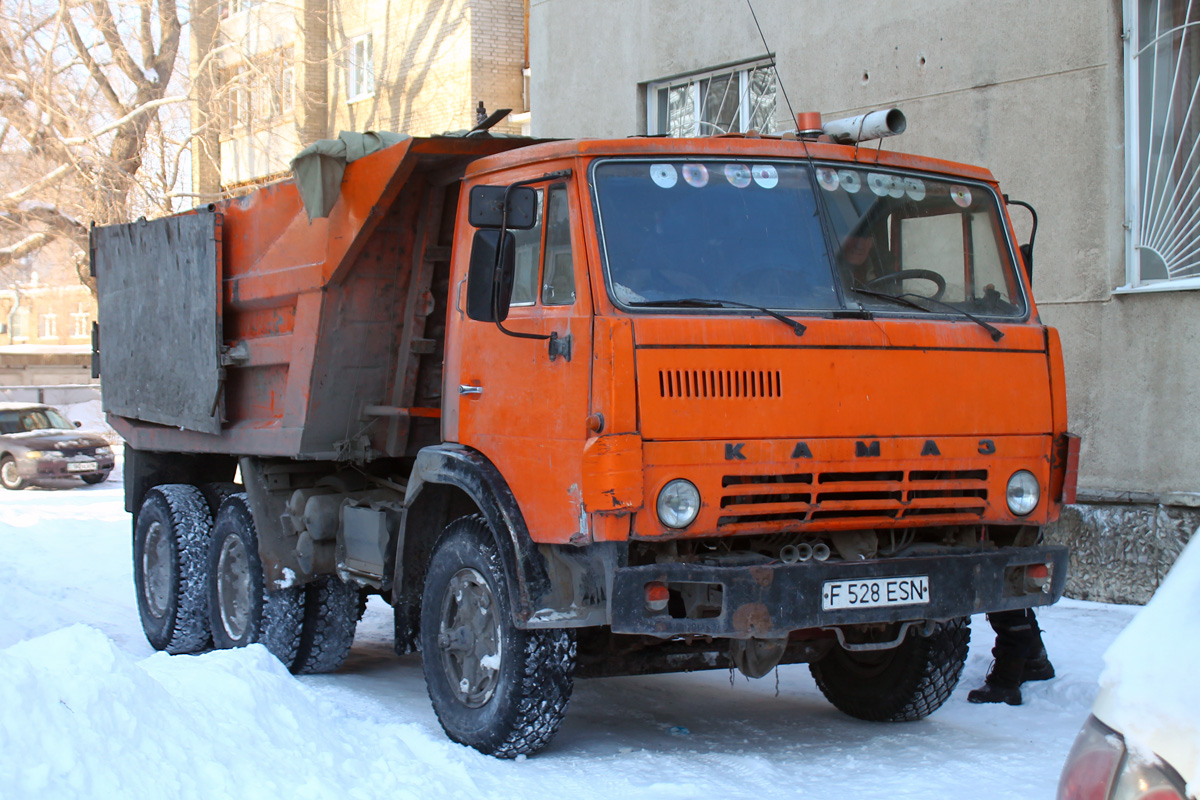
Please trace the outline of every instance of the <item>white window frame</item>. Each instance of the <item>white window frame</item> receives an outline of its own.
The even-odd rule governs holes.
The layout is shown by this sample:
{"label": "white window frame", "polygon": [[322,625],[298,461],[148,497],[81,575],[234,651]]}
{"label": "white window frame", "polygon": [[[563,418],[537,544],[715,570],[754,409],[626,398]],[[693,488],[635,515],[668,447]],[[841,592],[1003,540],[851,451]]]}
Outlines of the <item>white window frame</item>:
{"label": "white window frame", "polygon": [[[348,104],[373,97],[375,92],[375,79],[373,55],[373,34],[366,33],[348,40],[345,78]],[[365,57],[360,52],[360,48],[365,51]],[[360,76],[360,67],[363,68]]]}
{"label": "white window frame", "polygon": [[[647,106],[646,129],[649,135],[665,134],[669,131],[659,130],[659,92],[664,89],[677,88],[715,77],[733,73],[738,74],[738,114],[739,130],[744,133],[749,129],[753,111],[749,102],[749,89],[750,73],[761,68],[769,68],[774,72],[774,61],[771,57],[752,61],[732,63],[697,72],[687,73],[650,82],[645,85]],[[700,129],[702,105],[699,91],[695,95],[695,117],[698,129],[688,134],[692,136],[709,136],[721,131]],[[781,92],[777,77],[773,75],[775,79],[776,99],[776,110],[771,120],[773,126],[778,124],[779,99]],[[776,129],[768,132],[780,132]],[[765,134],[769,131],[758,131]]]}
{"label": "white window frame", "polygon": [[[1126,294],[1200,289],[1200,276],[1194,276],[1143,281],[1141,277],[1141,242],[1144,190],[1141,172],[1143,168],[1141,153],[1141,107],[1139,69],[1144,60],[1145,53],[1138,53],[1141,40],[1139,8],[1143,2],[1161,3],[1169,0],[1123,0],[1124,52],[1126,199],[1125,208],[1126,284],[1114,290],[1115,294]],[[1188,47],[1200,47],[1200,23],[1193,22],[1188,25]],[[1200,114],[1200,92],[1198,92],[1193,107],[1188,110],[1193,114]],[[1175,76],[1163,74],[1164,79],[1173,81]],[[1165,41],[1161,33],[1158,41]]]}
{"label": "white window frame", "polygon": [[49,312],[41,315],[40,320],[40,329],[39,338],[43,339],[54,338],[58,338],[57,329],[57,315],[53,312]]}
{"label": "white window frame", "polygon": [[83,308],[83,303],[77,305],[77,311],[70,314],[72,321],[72,329],[71,338],[84,339],[91,337],[88,324],[89,320],[89,312]]}
{"label": "white window frame", "polygon": [[14,342],[20,341],[24,342],[30,340],[30,325],[31,315],[30,310],[26,307],[21,307],[13,314],[12,335],[11,337]]}

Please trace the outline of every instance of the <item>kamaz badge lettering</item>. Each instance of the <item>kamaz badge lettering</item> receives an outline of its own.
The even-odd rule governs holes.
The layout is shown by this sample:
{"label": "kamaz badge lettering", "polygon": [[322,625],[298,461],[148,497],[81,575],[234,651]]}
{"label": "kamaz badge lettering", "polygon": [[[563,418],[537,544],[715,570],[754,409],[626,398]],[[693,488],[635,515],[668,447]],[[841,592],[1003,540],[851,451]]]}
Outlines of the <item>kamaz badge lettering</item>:
{"label": "kamaz badge lettering", "polygon": [[861,441],[857,441],[855,447],[855,457],[877,457],[881,456],[880,441],[874,441],[869,443]]}
{"label": "kamaz badge lettering", "polygon": [[803,442],[796,443],[796,445],[791,455],[791,459],[804,458],[813,458],[813,454],[807,444]]}
{"label": "kamaz badge lettering", "polygon": [[744,443],[739,443],[735,444],[725,444],[725,460],[745,460],[745,457],[740,450],[744,447]]}
{"label": "kamaz badge lettering", "polygon": [[937,446],[935,441],[927,439],[920,454],[923,456],[932,455],[937,456],[941,455],[939,448]]}
{"label": "kamaz badge lettering", "polygon": [[989,439],[983,439],[979,441],[978,453],[985,455],[995,454],[996,450],[996,447],[993,441]]}

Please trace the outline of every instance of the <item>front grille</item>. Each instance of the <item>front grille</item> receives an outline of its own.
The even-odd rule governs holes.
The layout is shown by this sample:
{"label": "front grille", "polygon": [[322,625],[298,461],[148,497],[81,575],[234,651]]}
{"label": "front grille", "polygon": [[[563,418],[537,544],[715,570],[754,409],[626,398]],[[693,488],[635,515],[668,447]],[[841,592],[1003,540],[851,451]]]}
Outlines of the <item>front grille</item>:
{"label": "front grille", "polygon": [[660,397],[675,399],[719,399],[728,398],[775,399],[783,397],[780,370],[668,369],[659,371]]}
{"label": "front grille", "polygon": [[94,455],[97,448],[96,444],[87,446],[81,447],[59,447],[55,448],[64,454],[64,456],[69,456]]}
{"label": "front grille", "polygon": [[884,523],[920,517],[943,519],[948,522],[957,517],[980,518],[987,508],[987,470],[914,470],[909,472],[899,471],[806,473],[770,475],[732,475],[723,477],[718,528],[733,533],[743,526],[789,528],[812,522],[851,520],[864,524],[871,519]]}

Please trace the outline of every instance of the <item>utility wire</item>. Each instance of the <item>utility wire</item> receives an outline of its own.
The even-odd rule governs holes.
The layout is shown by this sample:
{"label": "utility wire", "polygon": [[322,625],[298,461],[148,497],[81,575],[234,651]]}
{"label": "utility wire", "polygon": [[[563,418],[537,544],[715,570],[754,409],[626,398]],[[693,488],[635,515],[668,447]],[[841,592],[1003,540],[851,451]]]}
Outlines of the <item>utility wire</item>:
{"label": "utility wire", "polygon": [[776,74],[778,84],[783,95],[793,123],[798,124],[796,115],[794,111],[778,70],[777,60],[775,57],[766,40],[752,5],[751,0],[747,0],[747,4],[750,10],[766,52],[771,54],[771,64]]}

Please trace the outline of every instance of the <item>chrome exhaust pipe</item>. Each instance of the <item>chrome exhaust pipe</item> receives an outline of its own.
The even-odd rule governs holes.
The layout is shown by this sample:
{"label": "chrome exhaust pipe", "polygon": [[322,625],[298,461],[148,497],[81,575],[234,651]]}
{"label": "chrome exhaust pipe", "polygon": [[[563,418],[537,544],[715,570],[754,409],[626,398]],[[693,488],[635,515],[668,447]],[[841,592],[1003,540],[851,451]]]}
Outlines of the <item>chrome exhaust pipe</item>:
{"label": "chrome exhaust pipe", "polygon": [[824,562],[830,557],[831,553],[829,546],[822,542],[820,542],[812,547],[812,557],[819,562]]}

